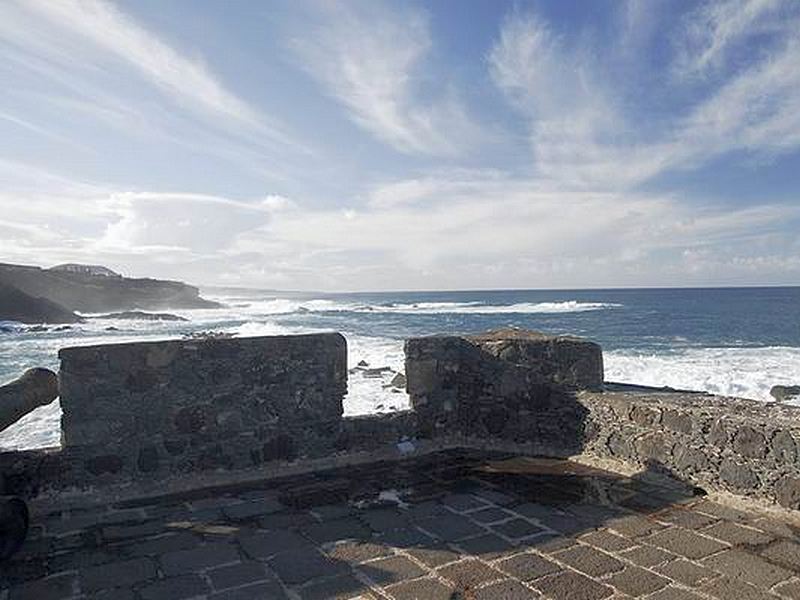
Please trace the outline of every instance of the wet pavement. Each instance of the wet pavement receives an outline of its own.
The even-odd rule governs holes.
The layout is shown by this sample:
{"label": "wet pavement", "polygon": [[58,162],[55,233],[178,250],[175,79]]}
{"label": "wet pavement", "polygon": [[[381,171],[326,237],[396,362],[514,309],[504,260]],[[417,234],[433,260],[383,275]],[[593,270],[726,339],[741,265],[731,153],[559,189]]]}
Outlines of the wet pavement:
{"label": "wet pavement", "polygon": [[628,478],[569,462],[455,450],[399,462],[378,463],[253,484],[35,515],[29,540],[12,562],[0,566],[0,600],[76,598],[115,600],[173,600],[203,598],[218,600],[359,598],[473,600],[645,598],[655,600],[706,598],[747,600],[765,598],[800,599],[800,530],[773,518],[746,513],[709,501],[691,487],[653,484],[649,478]]}

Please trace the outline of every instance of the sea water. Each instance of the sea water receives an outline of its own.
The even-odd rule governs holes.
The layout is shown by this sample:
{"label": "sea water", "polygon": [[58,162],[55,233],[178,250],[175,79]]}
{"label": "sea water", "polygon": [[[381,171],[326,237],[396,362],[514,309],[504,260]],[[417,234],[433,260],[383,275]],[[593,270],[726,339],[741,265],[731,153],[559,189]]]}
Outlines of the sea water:
{"label": "sea water", "polygon": [[[800,384],[800,288],[765,288],[434,292],[332,294],[280,294],[275,292],[206,290],[204,296],[223,303],[225,308],[174,311],[188,322],[166,322],[90,320],[66,329],[51,327],[46,329],[0,322],[0,383],[15,378],[30,366],[58,368],[57,349],[68,346],[179,338],[208,330],[243,336],[276,335],[340,330],[348,339],[349,367],[364,361],[371,368],[389,367],[377,377],[367,377],[362,369],[350,373],[345,415],[398,411],[408,408],[408,395],[389,385],[394,374],[403,370],[403,341],[406,337],[442,333],[468,333],[508,326],[584,336],[603,345],[606,380],[705,391],[723,395],[770,401],[769,390],[775,384]],[[57,402],[38,409],[0,435],[0,449],[51,447],[59,443],[60,408]]]}

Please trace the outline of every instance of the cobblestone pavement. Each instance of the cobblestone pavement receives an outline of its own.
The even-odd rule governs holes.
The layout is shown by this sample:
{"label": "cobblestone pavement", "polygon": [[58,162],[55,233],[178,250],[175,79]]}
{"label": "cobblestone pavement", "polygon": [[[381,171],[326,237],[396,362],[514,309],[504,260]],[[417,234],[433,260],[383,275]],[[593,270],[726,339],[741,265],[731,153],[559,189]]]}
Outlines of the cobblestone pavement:
{"label": "cobblestone pavement", "polygon": [[773,598],[800,599],[800,531],[784,523],[714,504],[689,490],[663,487],[565,462],[450,452],[398,463],[384,463],[314,474],[251,486],[39,515],[27,544],[10,564],[0,565],[0,600],[43,600],[74,598],[102,600],[175,600],[204,597],[210,600],[362,598],[366,599],[519,600],[523,599],[586,600],[637,598],[660,600],[707,598],[750,600]]}

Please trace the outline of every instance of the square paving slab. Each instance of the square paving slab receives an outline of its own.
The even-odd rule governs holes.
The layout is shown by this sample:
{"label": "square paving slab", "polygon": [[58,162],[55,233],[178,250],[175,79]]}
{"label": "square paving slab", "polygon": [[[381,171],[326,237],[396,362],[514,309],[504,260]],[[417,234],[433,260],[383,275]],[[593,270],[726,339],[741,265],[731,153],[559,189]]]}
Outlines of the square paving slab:
{"label": "square paving slab", "polygon": [[0,600],[148,600],[323,599],[444,600],[513,599],[588,600],[635,598],[651,600],[694,599],[800,599],[800,531],[791,524],[729,508],[695,495],[694,488],[646,482],[562,461],[466,451],[449,451],[393,463],[381,463],[155,498],[33,513],[30,537],[15,558],[0,567]]}

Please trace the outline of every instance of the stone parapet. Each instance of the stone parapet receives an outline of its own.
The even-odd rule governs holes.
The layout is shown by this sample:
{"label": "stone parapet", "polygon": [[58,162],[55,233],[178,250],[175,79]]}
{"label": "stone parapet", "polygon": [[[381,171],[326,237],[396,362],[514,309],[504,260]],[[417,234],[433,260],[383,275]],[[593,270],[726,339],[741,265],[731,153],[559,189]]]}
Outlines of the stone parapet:
{"label": "stone parapet", "polygon": [[634,386],[610,385],[604,393],[580,392],[576,399],[588,411],[584,454],[618,460],[665,473],[712,491],[721,491],[762,500],[795,510],[800,509],[800,408],[705,394],[643,388]]}
{"label": "stone parapet", "polygon": [[111,479],[159,478],[200,470],[246,468],[277,460],[292,460],[329,454],[338,436],[343,409],[341,404],[347,386],[346,341],[339,333],[232,339],[183,340],[94,346],[62,349],[60,379],[63,449],[69,454],[74,480],[89,483]]}

